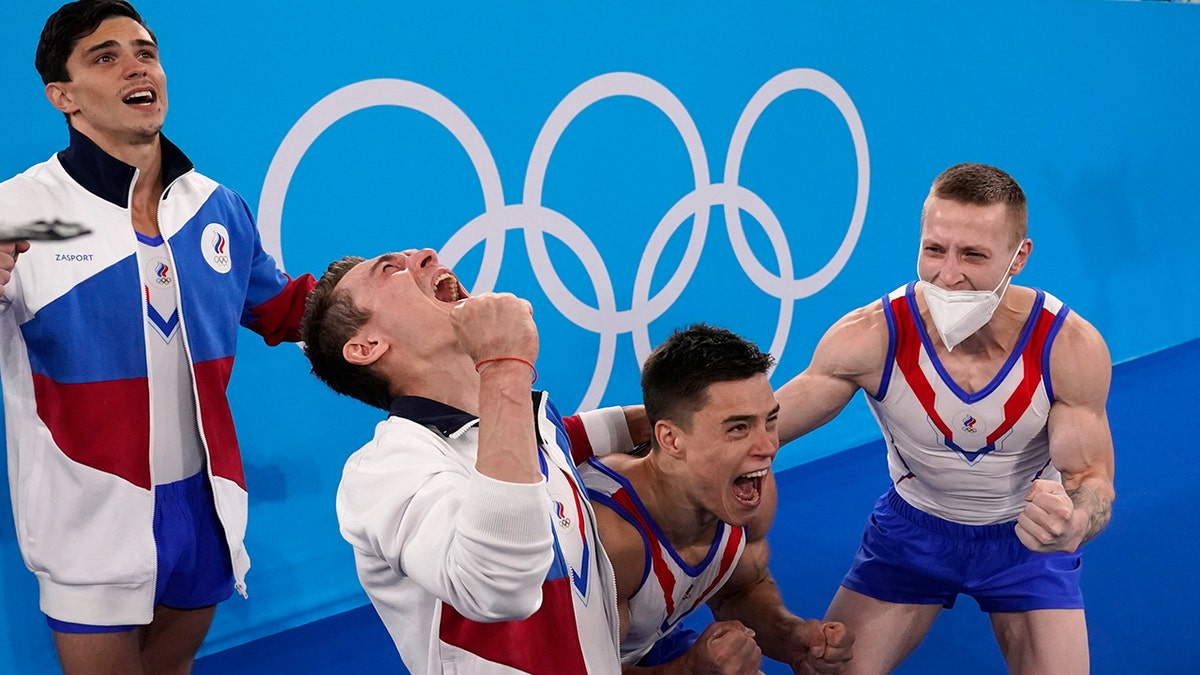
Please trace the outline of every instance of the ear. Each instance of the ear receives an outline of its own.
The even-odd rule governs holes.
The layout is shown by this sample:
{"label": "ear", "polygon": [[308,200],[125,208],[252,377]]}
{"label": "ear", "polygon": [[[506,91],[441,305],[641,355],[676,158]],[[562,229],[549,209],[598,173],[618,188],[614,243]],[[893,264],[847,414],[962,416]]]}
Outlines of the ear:
{"label": "ear", "polygon": [[653,432],[657,447],[666,454],[676,459],[682,459],[686,453],[684,445],[684,435],[679,427],[669,420],[658,420],[654,426]]}
{"label": "ear", "polygon": [[52,82],[45,85],[45,94],[50,103],[61,112],[69,115],[79,110],[79,106],[75,104],[69,91],[59,82]]}
{"label": "ear", "polygon": [[1032,250],[1032,240],[1026,237],[1022,243],[1017,256],[1010,268],[1010,275],[1014,277],[1018,275],[1023,269],[1027,262]]}
{"label": "ear", "polygon": [[390,344],[380,339],[376,335],[360,330],[343,345],[342,354],[344,359],[351,364],[361,366],[368,366],[379,360],[390,349]]}

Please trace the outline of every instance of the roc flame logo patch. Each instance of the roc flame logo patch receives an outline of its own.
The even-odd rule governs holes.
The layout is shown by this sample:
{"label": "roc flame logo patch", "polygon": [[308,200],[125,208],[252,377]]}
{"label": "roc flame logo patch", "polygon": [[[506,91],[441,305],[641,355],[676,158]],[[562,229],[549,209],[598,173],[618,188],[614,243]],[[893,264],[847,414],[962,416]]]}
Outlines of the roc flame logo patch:
{"label": "roc flame logo patch", "polygon": [[205,260],[214,271],[223,274],[228,273],[231,269],[231,259],[229,249],[229,235],[227,229],[219,223],[211,223],[205,227],[201,237],[201,252]]}

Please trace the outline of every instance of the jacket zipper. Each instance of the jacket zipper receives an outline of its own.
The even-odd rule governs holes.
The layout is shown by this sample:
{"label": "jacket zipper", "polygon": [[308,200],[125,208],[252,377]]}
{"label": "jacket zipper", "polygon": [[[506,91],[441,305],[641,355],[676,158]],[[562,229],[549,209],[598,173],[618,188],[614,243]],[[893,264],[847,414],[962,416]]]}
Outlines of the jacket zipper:
{"label": "jacket zipper", "polygon": [[[159,565],[157,541],[153,527],[154,515],[157,508],[157,494],[154,473],[154,465],[152,456],[154,432],[154,397],[150,395],[153,373],[151,372],[150,347],[146,340],[146,318],[148,311],[148,300],[142,277],[141,262],[138,256],[139,248],[136,229],[133,222],[134,204],[134,190],[141,174],[140,169],[135,169],[128,193],[130,234],[132,238],[133,252],[137,277],[137,290],[142,310],[141,321],[143,344],[143,355],[147,366],[148,424],[148,436],[150,440],[146,448],[147,453],[146,458],[150,480],[150,496],[151,500],[150,521],[150,529],[153,546],[152,589],[156,589]],[[152,607],[157,599],[152,594]],[[158,202],[161,209],[161,195]]]}
{"label": "jacket zipper", "polygon": [[[213,475],[210,449],[204,431],[202,416],[197,388],[193,357],[187,332],[182,299],[182,271],[175,261],[169,238],[162,229],[162,206],[168,192],[181,178],[193,171],[189,170],[178,177],[165,187],[158,204],[158,220],[167,256],[176,271],[175,295],[179,316],[179,327],[188,366],[188,371],[196,420],[196,430],[199,436],[204,453],[206,475],[210,492],[213,497],[214,511],[228,544],[227,528],[220,501],[216,494]],[[235,590],[244,598],[248,597],[244,581],[234,571]],[[233,568],[233,546],[229,545],[230,563]]]}

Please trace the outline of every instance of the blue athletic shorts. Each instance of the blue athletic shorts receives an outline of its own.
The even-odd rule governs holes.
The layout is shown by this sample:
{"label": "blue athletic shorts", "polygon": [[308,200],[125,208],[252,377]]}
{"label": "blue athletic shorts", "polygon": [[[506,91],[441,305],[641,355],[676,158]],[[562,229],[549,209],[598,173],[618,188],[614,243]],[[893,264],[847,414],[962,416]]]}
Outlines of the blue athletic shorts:
{"label": "blue athletic shorts", "polygon": [[[162,605],[178,609],[197,609],[214,605],[229,598],[233,591],[233,577],[228,546],[216,513],[206,474],[202,472],[189,478],[155,487],[155,507],[153,526],[157,555],[155,606]],[[61,621],[47,616],[48,623],[53,630],[66,633],[99,633],[128,631],[140,627],[135,625],[98,626]]]}
{"label": "blue athletic shorts", "polygon": [[1081,553],[1041,554],[1030,551],[1016,538],[1015,521],[983,526],[971,526],[950,522],[921,511],[904,501],[893,487],[877,501],[852,567],[841,584],[848,589],[887,602],[906,604],[939,604],[951,609],[960,593],[973,597],[984,612],[1019,612],[1044,609],[1083,609],[1080,585]]}
{"label": "blue athletic shorts", "polygon": [[651,667],[668,663],[682,656],[694,643],[700,635],[695,631],[678,625],[674,630],[658,640],[647,654],[642,657],[636,665],[642,667]]}

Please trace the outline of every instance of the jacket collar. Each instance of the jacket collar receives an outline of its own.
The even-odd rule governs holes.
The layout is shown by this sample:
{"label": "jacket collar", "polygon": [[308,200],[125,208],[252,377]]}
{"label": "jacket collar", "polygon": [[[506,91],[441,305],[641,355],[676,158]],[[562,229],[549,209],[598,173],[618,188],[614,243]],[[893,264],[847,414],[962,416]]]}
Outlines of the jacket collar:
{"label": "jacket collar", "polygon": [[477,417],[454,407],[438,401],[416,396],[401,396],[393,400],[389,411],[390,415],[407,419],[422,425],[435,428],[444,436],[450,438],[478,422]]}
{"label": "jacket collar", "polygon": [[[390,416],[405,418],[421,425],[434,428],[447,438],[454,438],[470,427],[478,423],[478,417],[449,405],[438,401],[417,396],[401,396],[393,400],[389,410]],[[531,392],[533,409],[536,412],[540,406],[541,398],[544,392],[536,390]]]}
{"label": "jacket collar", "polygon": [[[69,127],[70,141],[69,146],[57,154],[59,161],[71,178],[95,195],[122,208],[127,208],[132,183],[137,169],[119,160],[105,152],[88,137],[73,127]],[[167,187],[176,179],[195,167],[182,151],[164,136],[160,135],[160,144],[162,156],[163,184]]]}

